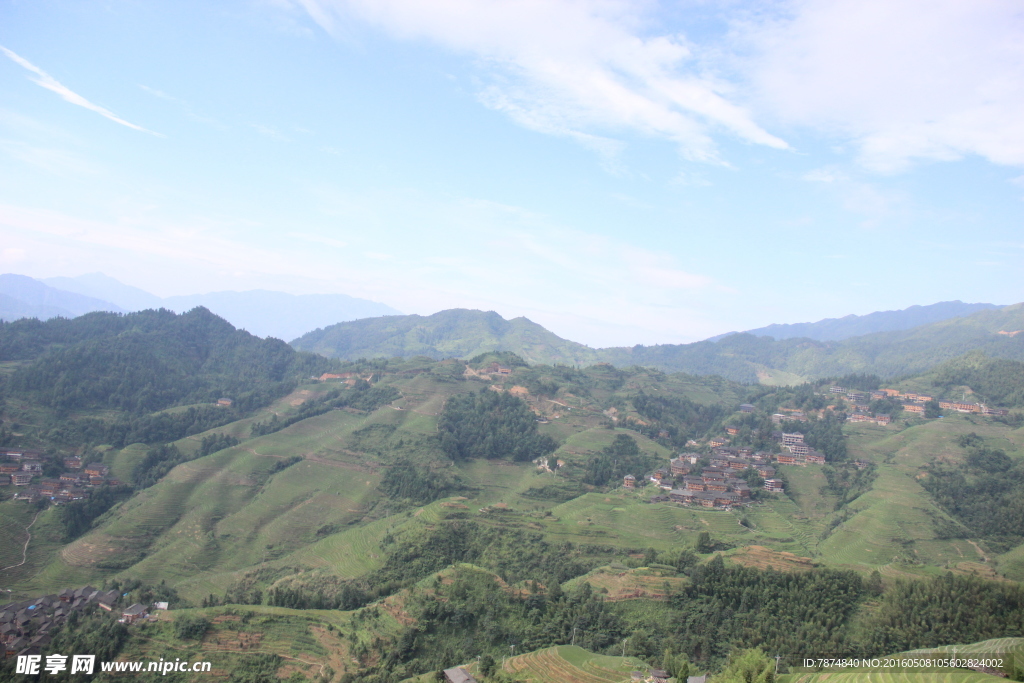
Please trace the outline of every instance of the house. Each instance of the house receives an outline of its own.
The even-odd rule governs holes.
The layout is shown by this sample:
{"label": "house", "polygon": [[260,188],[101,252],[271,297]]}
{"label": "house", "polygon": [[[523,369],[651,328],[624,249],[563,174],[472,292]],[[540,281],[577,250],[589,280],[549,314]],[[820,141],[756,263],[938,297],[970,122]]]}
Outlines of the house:
{"label": "house", "polygon": [[739,408],[741,413],[753,413],[755,408],[752,404],[741,404]]}
{"label": "house", "polygon": [[15,472],[21,471],[21,464],[17,462],[5,462],[0,464],[0,474],[11,474]]}
{"label": "house", "polygon": [[96,462],[86,465],[84,473],[90,477],[105,477],[109,472],[109,467],[100,463],[94,463]]}
{"label": "house", "polygon": [[30,472],[17,472],[10,475],[11,477],[11,483],[16,486],[25,486],[31,483],[31,481],[34,475]]}
{"label": "house", "polygon": [[810,447],[802,443],[798,443],[787,446],[790,452],[795,455],[805,455],[811,451]]}
{"label": "house", "polygon": [[880,391],[884,392],[887,397],[900,397],[900,391],[895,389],[888,389],[884,388]]}
{"label": "house", "polygon": [[891,423],[891,416],[888,414],[876,414],[875,417],[876,424],[880,426],[884,426]]}
{"label": "house", "polygon": [[50,479],[48,480],[43,480],[40,484],[39,490],[41,495],[46,497],[50,497],[56,494],[60,490],[62,485],[60,481]]}
{"label": "house", "polygon": [[39,473],[43,471],[43,466],[41,462],[37,461],[24,461],[22,464],[22,470],[26,472],[30,472]]}
{"label": "house", "polygon": [[793,465],[798,464],[798,460],[795,454],[789,453],[791,454],[780,453],[776,458],[778,463],[782,465]]}
{"label": "house", "polygon": [[872,416],[862,413],[858,412],[852,414],[847,417],[847,421],[852,422],[873,422],[876,420]]}
{"label": "house", "polygon": [[772,423],[777,425],[781,423],[787,417],[780,413],[776,413],[771,416]]}
{"label": "house", "polygon": [[652,683],[667,683],[669,676],[668,672],[666,670],[658,669],[649,669],[648,675]]}
{"label": "house", "polygon": [[80,469],[82,466],[82,461],[81,457],[76,456],[72,456],[64,459],[64,466],[69,469]]}
{"label": "house", "polygon": [[825,464],[826,460],[825,455],[819,452],[815,451],[810,451],[806,456],[806,462],[814,464]]}
{"label": "house", "polygon": [[853,464],[859,469],[862,470],[873,464],[867,461],[859,460],[855,460]]}
{"label": "house", "polygon": [[967,413],[982,412],[982,408],[977,404],[953,400],[955,401],[939,401],[940,408],[960,412]]}
{"label": "house", "polygon": [[634,475],[628,474],[624,477],[623,486],[627,488],[635,488],[636,484],[636,479]]}
{"label": "house", "polygon": [[660,468],[652,473],[651,478],[657,481],[661,481],[667,477],[669,473],[666,468]]}
{"label": "house", "polygon": [[925,410],[924,406],[915,404],[904,404],[902,409],[906,412],[920,414],[924,414]]}
{"label": "house", "polygon": [[727,468],[731,460],[729,456],[725,455],[714,455],[710,460],[710,464],[715,467],[722,468]]}
{"label": "house", "polygon": [[101,592],[97,595],[96,600],[99,607],[107,611],[112,611],[120,596],[119,592],[115,590],[109,590],[111,591]]}
{"label": "house", "polygon": [[147,612],[146,607],[139,603],[136,603],[131,606],[122,612],[122,618],[126,624],[131,624],[147,616]]}
{"label": "house", "polygon": [[669,491],[669,500],[675,502],[690,502],[694,494],[694,490],[690,489],[674,489]]}
{"label": "house", "polygon": [[797,432],[793,433],[782,433],[782,437],[781,437],[783,445],[803,444],[804,440],[804,434]]}
{"label": "house", "polygon": [[781,479],[773,479],[765,479],[764,487],[766,491],[773,492],[784,492],[784,485]]}
{"label": "house", "polygon": [[877,400],[886,399],[887,395],[884,390],[875,390],[870,392],[870,398],[873,400]]}
{"label": "house", "polygon": [[740,428],[735,426],[728,426],[727,425],[726,430],[729,435],[738,435],[740,430]]}
{"label": "house", "polygon": [[690,470],[690,464],[688,460],[681,456],[674,459],[670,460],[670,471],[673,476],[682,476],[688,474]]}
{"label": "house", "polygon": [[829,392],[835,394],[842,394],[846,392],[844,388],[836,386],[832,386],[829,388]]}
{"label": "house", "polygon": [[476,679],[463,669],[459,667],[452,668],[443,670],[444,680],[447,683],[477,683]]}
{"label": "house", "polygon": [[711,447],[723,446],[727,443],[727,439],[723,437],[714,437],[708,442]]}
{"label": "house", "polygon": [[703,491],[705,486],[703,478],[691,476],[686,476],[683,481],[684,483],[684,487],[692,490]]}

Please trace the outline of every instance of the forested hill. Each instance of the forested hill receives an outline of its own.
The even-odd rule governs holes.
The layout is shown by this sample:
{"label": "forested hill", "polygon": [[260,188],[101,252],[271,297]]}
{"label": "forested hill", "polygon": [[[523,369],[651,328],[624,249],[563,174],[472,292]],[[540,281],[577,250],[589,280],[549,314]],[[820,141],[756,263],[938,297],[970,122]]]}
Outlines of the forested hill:
{"label": "forested hill", "polygon": [[595,349],[561,338],[523,317],[506,322],[497,313],[455,309],[428,316],[391,316],[341,323],[305,335],[291,343],[295,348],[349,360],[365,357],[469,357],[489,351],[512,351],[532,363],[590,365],[604,361],[621,368],[636,365],[699,375],[719,375],[734,381],[754,383],[772,370],[807,379],[866,372],[888,377],[923,373],[943,362],[975,350],[996,358],[1024,360],[1024,333],[1012,334],[1024,330],[1024,303],[922,325],[912,329],[876,333],[837,341],[820,341],[804,338],[777,340],[745,333],[731,335],[717,341]]}
{"label": "forested hill", "polygon": [[[915,305],[902,310],[878,311],[864,315],[849,315],[839,318],[830,318],[813,322],[789,324],[776,324],[744,331],[755,336],[768,336],[778,340],[794,338],[806,338],[820,341],[839,340],[880,332],[903,330],[956,317],[963,317],[979,311],[1000,308],[991,303],[965,303],[958,300],[937,303],[925,306]],[[716,341],[728,335],[720,335],[707,341]]]}
{"label": "forested hill", "polygon": [[0,361],[21,361],[2,385],[7,397],[20,398],[62,412],[95,408],[110,409],[139,414],[184,404],[212,402],[223,396],[234,399],[240,409],[265,403],[291,386],[294,381],[332,368],[337,362],[310,354],[300,353],[277,339],[261,339],[235,327],[201,307],[180,315],[166,310],[149,310],[125,315],[97,312],[72,319],[56,318],[43,322],[30,318],[0,325]]}
{"label": "forested hill", "polygon": [[467,358],[494,351],[511,351],[531,363],[589,365],[601,361],[595,350],[582,344],[563,339],[524,317],[506,320],[496,313],[464,309],[450,309],[427,316],[413,315],[370,318],[340,323],[305,334],[291,343],[296,349],[315,352],[327,356],[351,360],[362,358],[427,356],[436,359],[456,357]]}
{"label": "forested hill", "polygon": [[808,379],[864,372],[890,377],[923,373],[941,363],[971,351],[981,351],[992,357],[1024,360],[1024,331],[1024,311],[1024,303],[997,309],[984,310],[968,316],[946,320],[906,330],[883,332],[832,342],[821,342],[809,339],[792,339],[778,340],[746,334],[732,335],[713,343],[707,341],[684,345],[662,345],[598,350],[602,359],[620,367],[632,365],[652,366],[671,372],[680,371],[695,374],[718,374],[737,381],[756,382],[758,367],[784,371]]}

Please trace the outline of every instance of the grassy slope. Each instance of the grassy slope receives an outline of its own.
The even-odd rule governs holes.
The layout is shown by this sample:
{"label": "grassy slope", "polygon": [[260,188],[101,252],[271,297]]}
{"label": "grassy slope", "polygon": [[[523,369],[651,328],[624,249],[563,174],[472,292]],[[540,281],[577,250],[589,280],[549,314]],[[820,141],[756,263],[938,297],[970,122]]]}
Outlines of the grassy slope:
{"label": "grassy slope", "polygon": [[[192,600],[222,591],[253,567],[318,569],[346,577],[356,577],[380,565],[379,541],[389,530],[411,533],[443,517],[443,501],[395,515],[376,489],[399,439],[408,442],[401,455],[435,461],[439,454],[425,449],[423,440],[436,432],[436,415],[451,393],[479,389],[483,382],[444,382],[430,373],[384,379],[400,387],[403,397],[369,415],[334,411],[177,467],[162,481],[111,512],[95,530],[62,549],[49,512],[41,516],[26,566],[6,572],[3,579],[31,595],[116,574],[171,583]],[[848,425],[851,455],[877,462],[878,475],[873,488],[838,513],[819,467],[786,467],[794,497],[776,496],[746,511],[728,512],[645,502],[654,490],[590,492],[563,503],[522,494],[565,480],[528,464],[480,461],[461,464],[458,471],[471,488],[460,502],[473,517],[539,530],[551,540],[606,545],[626,551],[650,547],[663,551],[692,545],[701,531],[709,531],[715,540],[740,548],[753,545],[810,558],[821,564],[899,576],[929,575],[948,567],[956,571],[988,571],[978,546],[966,540],[936,540],[932,518],[943,517],[917,481],[922,465],[934,458],[953,460],[962,454],[953,439],[973,430],[1015,455],[1024,443],[1024,432],[976,417],[955,415],[941,420],[888,426]],[[560,416],[541,428],[562,440],[557,456],[572,468],[625,432],[635,437],[643,450],[667,460],[669,451],[632,431],[605,428],[601,405],[616,393],[599,387],[588,397],[558,395]],[[731,385],[712,386],[700,379],[639,373],[616,391],[624,394],[638,390],[680,393],[707,401]],[[320,384],[303,387],[254,418],[213,430],[246,438],[251,421],[275,414],[286,416],[326,387]],[[10,543],[24,537],[26,507],[3,503],[10,510],[0,557],[11,556]],[[145,450],[137,446],[106,454],[116,473],[127,472]],[[995,559],[999,569],[1018,579],[1024,570],[1024,548]],[[283,458],[298,455],[304,460],[282,471],[269,473]],[[202,434],[179,442],[180,447],[195,449]]]}

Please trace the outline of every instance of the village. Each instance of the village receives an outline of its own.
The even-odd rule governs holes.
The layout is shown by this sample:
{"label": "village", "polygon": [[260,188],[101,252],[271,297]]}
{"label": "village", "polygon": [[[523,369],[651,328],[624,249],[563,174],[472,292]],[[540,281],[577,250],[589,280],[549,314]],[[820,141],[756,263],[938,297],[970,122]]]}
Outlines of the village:
{"label": "village", "polygon": [[[0,643],[3,647],[4,657],[37,655],[51,642],[52,632],[66,621],[72,613],[85,611],[92,604],[107,612],[120,614],[119,621],[128,625],[149,617],[149,608],[139,603],[118,609],[118,603],[128,595],[113,589],[106,591],[87,586],[79,589],[65,589],[58,593],[0,606]],[[167,609],[167,602],[157,602],[153,607],[157,609]]]}
{"label": "village", "polygon": [[122,484],[119,480],[109,477],[109,467],[100,463],[90,463],[83,466],[82,457],[74,456],[63,458],[62,463],[65,471],[57,477],[44,477],[44,455],[41,451],[18,449],[0,449],[0,480],[0,486],[24,487],[17,490],[12,498],[33,503],[44,499],[59,504],[88,498],[91,489],[101,486],[116,486]]}
{"label": "village", "polygon": [[[751,481],[763,481],[762,488],[770,493],[782,493],[785,489],[784,481],[777,476],[776,465],[823,465],[826,461],[825,455],[804,444],[804,434],[797,432],[775,432],[784,452],[770,453],[746,447],[729,447],[712,438],[713,449],[710,456],[695,452],[682,453],[671,459],[667,467],[659,468],[647,476],[647,484],[666,492],[652,497],[651,502],[672,502],[711,508],[727,509],[752,503],[753,499]],[[636,489],[639,483],[633,474],[624,476],[623,488]],[[869,464],[857,461],[856,465],[862,469]]]}

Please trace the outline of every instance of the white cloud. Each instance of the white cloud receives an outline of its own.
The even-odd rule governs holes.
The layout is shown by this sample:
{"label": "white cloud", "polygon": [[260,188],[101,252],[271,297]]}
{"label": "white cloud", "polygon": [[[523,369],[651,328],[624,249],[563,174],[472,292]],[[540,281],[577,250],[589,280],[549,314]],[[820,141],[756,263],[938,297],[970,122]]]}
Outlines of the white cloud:
{"label": "white cloud", "polygon": [[871,169],[887,172],[903,170],[913,159],[949,160],[977,154],[997,164],[1024,165],[1024,15],[1019,0],[793,0],[768,6],[774,13],[769,21],[760,16],[739,27],[733,48],[748,54],[740,69],[746,72],[762,112],[771,111],[783,122],[816,128],[857,143],[861,162]]}
{"label": "white cloud", "polygon": [[836,167],[824,167],[807,172],[801,178],[806,181],[819,184],[837,197],[842,208],[848,212],[863,215],[866,219],[861,223],[862,227],[872,228],[895,215],[906,213],[909,201],[905,194],[896,190],[885,188],[875,183],[871,183],[856,179]]}
{"label": "white cloud", "polygon": [[522,125],[541,132],[567,136],[611,156],[620,144],[608,137],[630,131],[673,141],[688,159],[718,162],[718,152],[711,133],[723,130],[745,141],[785,149],[787,144],[755,123],[750,113],[723,94],[729,88],[700,72],[684,38],[676,35],[641,36],[644,20],[636,3],[609,0],[296,0],[320,26],[334,35],[344,35],[346,26],[354,20],[377,26],[399,39],[429,41],[479,60],[489,71],[489,84],[479,92],[481,103],[505,113]]}
{"label": "white cloud", "polygon": [[66,101],[97,113],[114,122],[135,130],[163,137],[162,135],[149,130],[118,117],[112,112],[88,100],[65,86],[38,67],[5,47],[0,46],[0,50],[13,61],[37,76],[31,80],[42,87],[57,94]]}

